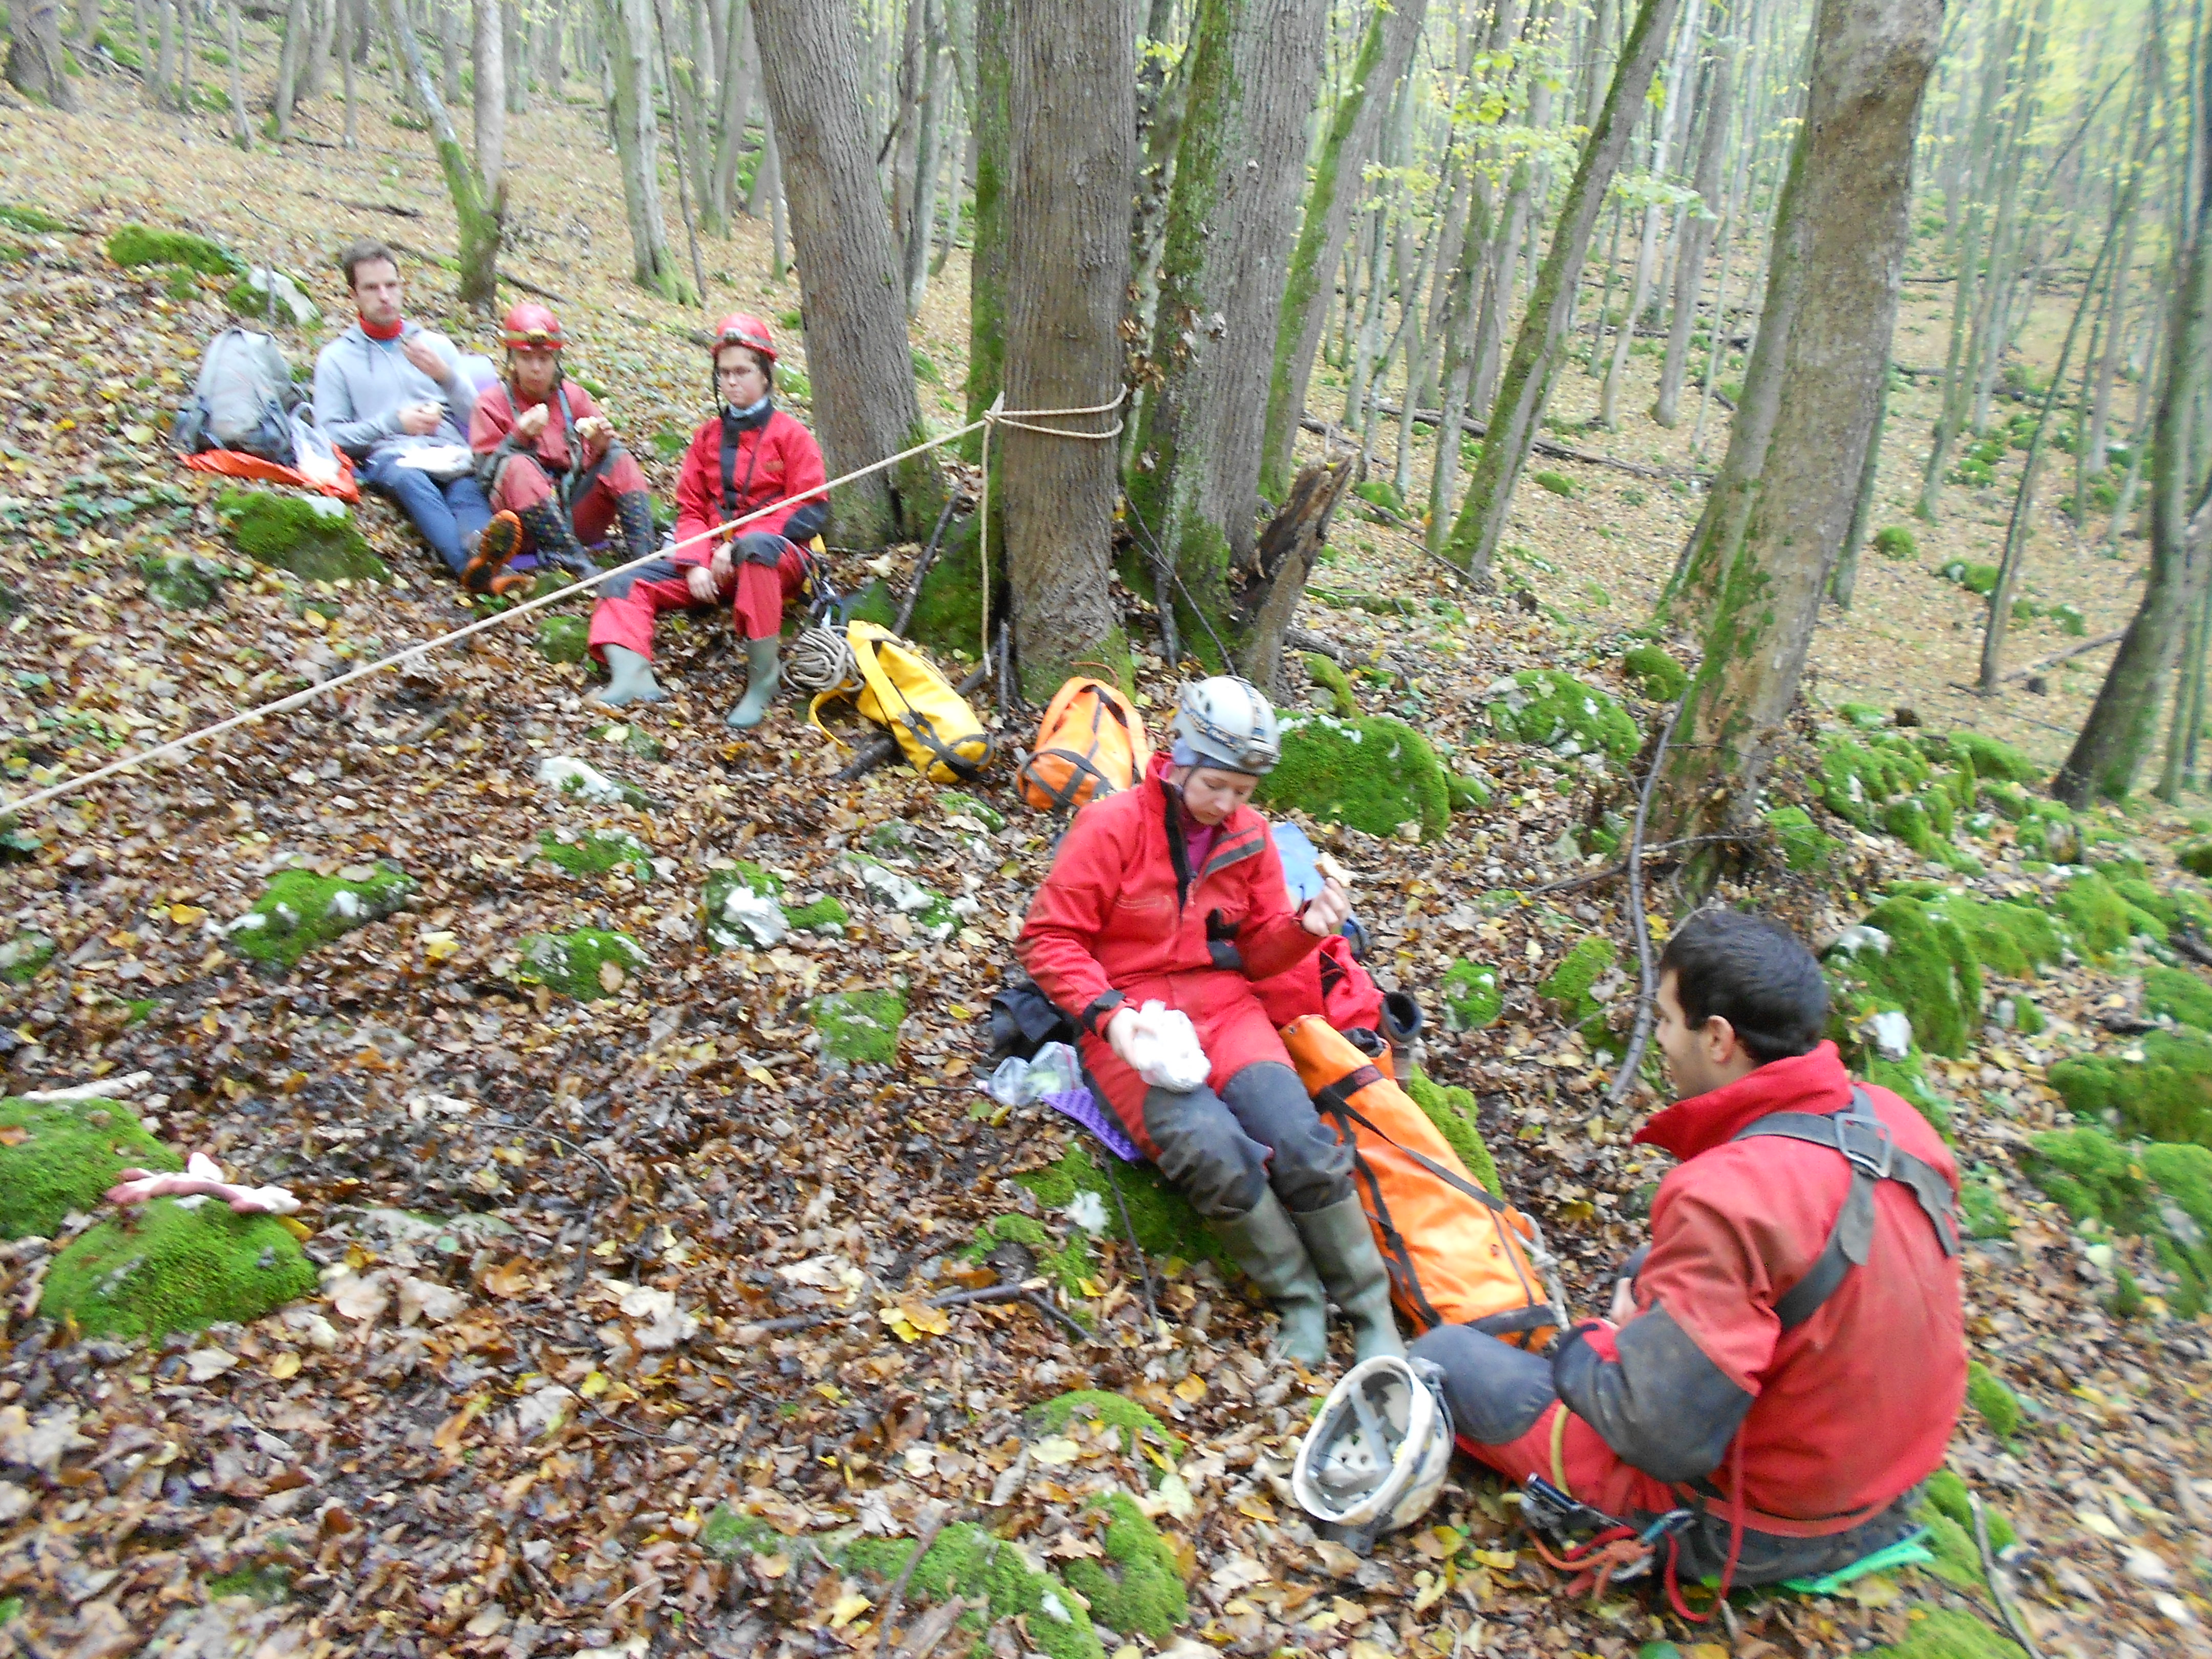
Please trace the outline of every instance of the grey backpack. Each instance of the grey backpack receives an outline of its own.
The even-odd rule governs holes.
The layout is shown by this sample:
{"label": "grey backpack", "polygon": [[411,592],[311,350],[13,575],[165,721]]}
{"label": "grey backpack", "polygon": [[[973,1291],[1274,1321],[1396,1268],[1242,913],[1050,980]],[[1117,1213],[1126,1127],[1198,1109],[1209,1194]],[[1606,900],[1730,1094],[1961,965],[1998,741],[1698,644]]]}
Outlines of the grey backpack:
{"label": "grey backpack", "polygon": [[216,449],[242,452],[287,466],[294,465],[296,454],[290,414],[301,399],[282,349],[272,335],[233,326],[216,336],[204,352],[191,400],[179,414],[174,427],[175,442],[185,454]]}

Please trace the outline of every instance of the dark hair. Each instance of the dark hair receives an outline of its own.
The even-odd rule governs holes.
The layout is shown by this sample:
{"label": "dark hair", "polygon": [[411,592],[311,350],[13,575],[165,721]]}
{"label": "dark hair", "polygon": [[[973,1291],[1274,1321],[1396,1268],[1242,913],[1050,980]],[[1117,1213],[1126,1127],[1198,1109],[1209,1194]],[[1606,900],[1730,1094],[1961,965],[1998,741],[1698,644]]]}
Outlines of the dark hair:
{"label": "dark hair", "polygon": [[345,276],[349,289],[357,287],[356,276],[356,269],[362,264],[382,261],[392,264],[396,274],[398,270],[398,260],[392,250],[381,241],[363,238],[353,241],[340,254],[337,262]]}
{"label": "dark hair", "polygon": [[1716,1015],[1727,1019],[1747,1053],[1759,1064],[1806,1054],[1820,1041],[1827,1014],[1827,988],[1817,961],[1794,932],[1765,916],[1713,908],[1693,915],[1669,939],[1660,963],[1660,973],[1676,975],[1675,996],[1690,1029],[1701,1029]]}
{"label": "dark hair", "polygon": [[775,364],[771,359],[757,349],[735,340],[723,340],[716,344],[711,361],[717,377],[719,376],[720,354],[725,349],[736,349],[744,352],[763,374],[771,392],[775,389],[776,383]]}

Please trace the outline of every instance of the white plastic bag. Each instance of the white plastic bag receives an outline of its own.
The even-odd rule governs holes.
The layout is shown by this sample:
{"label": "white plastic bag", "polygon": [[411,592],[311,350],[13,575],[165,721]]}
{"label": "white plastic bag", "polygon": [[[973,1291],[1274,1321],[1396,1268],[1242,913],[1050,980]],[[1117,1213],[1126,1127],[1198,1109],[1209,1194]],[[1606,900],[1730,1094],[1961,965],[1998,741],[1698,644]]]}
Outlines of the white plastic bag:
{"label": "white plastic bag", "polygon": [[983,1087],[992,1098],[1005,1106],[1028,1104],[1055,1093],[1070,1093],[1082,1086],[1080,1062],[1068,1045],[1055,1042],[1042,1045],[1030,1060],[1011,1056],[995,1069]]}
{"label": "white plastic bag", "polygon": [[1148,1001],[1133,1016],[1122,1054],[1148,1085],[1178,1093],[1204,1086],[1211,1073],[1211,1064],[1201,1048],[1188,1017],[1180,1010],[1168,1010],[1161,1001]]}

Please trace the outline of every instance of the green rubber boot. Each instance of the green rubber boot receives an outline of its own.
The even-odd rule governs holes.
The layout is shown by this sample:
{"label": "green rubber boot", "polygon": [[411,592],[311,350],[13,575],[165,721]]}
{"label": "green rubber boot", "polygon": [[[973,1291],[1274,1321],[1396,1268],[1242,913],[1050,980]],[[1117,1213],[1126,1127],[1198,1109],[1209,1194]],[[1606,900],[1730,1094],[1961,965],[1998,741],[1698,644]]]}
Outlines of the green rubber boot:
{"label": "green rubber boot", "polygon": [[773,637],[744,641],[748,670],[748,686],[744,696],[726,717],[726,724],[732,728],[749,729],[759,726],[765,719],[780,681],[779,639]]}
{"label": "green rubber boot", "polygon": [[1257,1284],[1281,1319],[1280,1345],[1285,1353],[1312,1369],[1320,1366],[1327,1358],[1326,1302],[1322,1285],[1297,1224],[1270,1188],[1251,1211],[1241,1217],[1208,1221],[1208,1228],[1243,1271]]}
{"label": "green rubber boot", "polygon": [[666,698],[654,678],[649,659],[626,647],[611,644],[602,647],[611,683],[592,694],[587,701],[600,706],[618,707],[634,702],[656,702]]}
{"label": "green rubber boot", "polygon": [[1406,1351],[1395,1323],[1389,1292],[1389,1278],[1359,1199],[1353,1194],[1321,1210],[1291,1217],[1323,1285],[1352,1328],[1356,1364],[1378,1356],[1403,1357]]}

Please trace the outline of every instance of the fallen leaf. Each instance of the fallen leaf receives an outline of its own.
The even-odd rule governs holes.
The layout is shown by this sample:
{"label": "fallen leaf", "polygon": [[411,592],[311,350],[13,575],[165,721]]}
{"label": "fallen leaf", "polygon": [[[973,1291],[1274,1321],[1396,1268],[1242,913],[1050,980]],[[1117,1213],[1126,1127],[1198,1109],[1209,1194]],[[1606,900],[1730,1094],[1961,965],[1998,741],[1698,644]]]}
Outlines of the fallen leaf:
{"label": "fallen leaf", "polygon": [[602,989],[611,992],[619,991],[625,982],[627,975],[622,967],[611,959],[601,962],[598,973],[598,979]]}
{"label": "fallen leaf", "polygon": [[1324,1570],[1337,1577],[1349,1577],[1356,1574],[1362,1564],[1360,1557],[1340,1543],[1328,1540],[1319,1540],[1313,1547],[1314,1552],[1321,1561]]}
{"label": "fallen leaf", "polygon": [[854,1591],[841,1596],[832,1606],[829,1620],[830,1628],[840,1631],[872,1605],[867,1597]]}
{"label": "fallen leaf", "polygon": [[1060,1467],[1073,1463],[1081,1456],[1081,1449],[1074,1441],[1063,1436],[1048,1436],[1038,1441],[1031,1449],[1031,1455],[1034,1462],[1048,1467]]}
{"label": "fallen leaf", "polygon": [[268,1367],[269,1375],[275,1380],[281,1382],[289,1380],[299,1373],[302,1363],[299,1354],[289,1350],[275,1354]]}
{"label": "fallen leaf", "polygon": [[1173,1391],[1176,1396],[1188,1403],[1195,1403],[1204,1398],[1207,1392],[1207,1385],[1204,1378],[1192,1372],[1176,1385]]}

